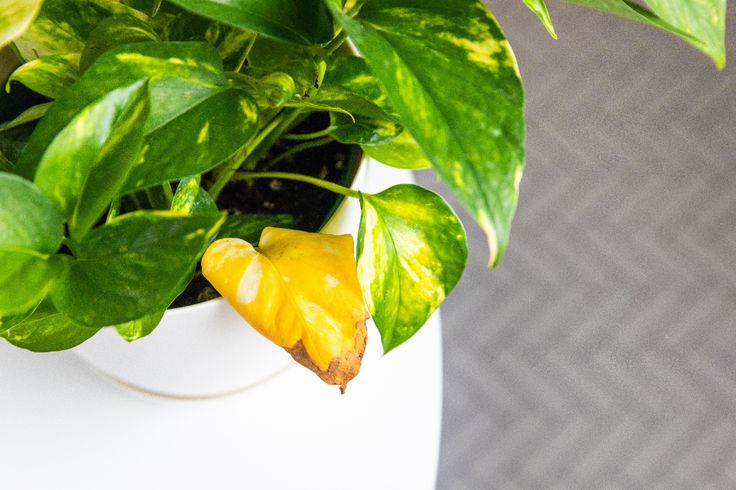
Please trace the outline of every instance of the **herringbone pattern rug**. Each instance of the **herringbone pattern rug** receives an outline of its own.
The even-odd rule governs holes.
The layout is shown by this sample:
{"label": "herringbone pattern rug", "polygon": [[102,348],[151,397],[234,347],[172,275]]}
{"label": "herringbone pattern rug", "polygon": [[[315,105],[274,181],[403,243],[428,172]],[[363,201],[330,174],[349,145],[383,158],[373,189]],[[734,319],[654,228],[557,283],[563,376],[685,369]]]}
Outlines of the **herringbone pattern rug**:
{"label": "herringbone pattern rug", "polygon": [[[443,309],[445,345],[445,403],[443,439],[438,487],[442,490],[508,488],[736,488],[736,48],[730,33],[729,66],[720,74],[706,58],[669,35],[575,7],[550,2],[560,41],[552,42],[519,0],[497,0],[488,2],[512,41],[526,82],[529,137],[527,167],[510,249],[500,268],[490,273],[485,270],[486,250],[480,232],[467,220],[472,252],[466,275]],[[426,173],[419,180],[445,193]]]}

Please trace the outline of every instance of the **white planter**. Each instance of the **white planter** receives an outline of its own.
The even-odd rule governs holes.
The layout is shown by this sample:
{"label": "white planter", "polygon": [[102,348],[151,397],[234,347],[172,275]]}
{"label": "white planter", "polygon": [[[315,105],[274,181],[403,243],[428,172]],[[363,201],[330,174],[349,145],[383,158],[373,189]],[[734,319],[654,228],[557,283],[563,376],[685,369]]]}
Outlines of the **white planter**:
{"label": "white planter", "polygon": [[[168,310],[157,328],[149,336],[129,344],[111,328],[102,329],[96,336],[73,350],[77,355],[100,372],[122,383],[142,391],[170,397],[191,398],[203,398],[223,395],[243,390],[272,378],[294,362],[284,350],[268,341],[246,323],[223,299],[219,298],[204,303]],[[345,199],[322,231],[335,234],[357,234],[361,211],[356,199]],[[363,159],[352,187],[361,190],[369,181],[370,159]]]}

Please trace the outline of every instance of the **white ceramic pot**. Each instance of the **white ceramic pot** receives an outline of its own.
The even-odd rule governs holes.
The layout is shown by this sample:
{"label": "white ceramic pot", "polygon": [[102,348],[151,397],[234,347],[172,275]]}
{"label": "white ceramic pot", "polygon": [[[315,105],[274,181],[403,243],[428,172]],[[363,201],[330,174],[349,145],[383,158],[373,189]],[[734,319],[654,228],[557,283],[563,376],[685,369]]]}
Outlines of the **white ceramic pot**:
{"label": "white ceramic pot", "polygon": [[[77,355],[100,372],[122,383],[148,393],[181,398],[206,398],[237,392],[268,380],[281,372],[294,361],[284,350],[267,340],[247,324],[223,299],[219,298],[199,304],[168,310],[159,325],[149,336],[128,344],[111,328],[104,329],[88,341],[73,350]],[[359,203],[354,199],[345,199],[321,231],[334,234],[356,234],[359,226],[360,212]],[[363,159],[353,184],[353,188],[365,188],[370,177],[370,159]]]}

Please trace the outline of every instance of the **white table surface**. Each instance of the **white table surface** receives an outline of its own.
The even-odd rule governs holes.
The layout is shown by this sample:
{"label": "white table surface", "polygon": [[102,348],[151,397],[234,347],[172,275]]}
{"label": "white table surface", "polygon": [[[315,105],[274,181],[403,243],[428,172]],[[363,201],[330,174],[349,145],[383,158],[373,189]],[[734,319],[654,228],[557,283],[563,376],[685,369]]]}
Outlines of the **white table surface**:
{"label": "white table surface", "polygon": [[344,396],[297,364],[270,381],[242,393],[223,398],[199,401],[170,400],[134,392],[96,373],[72,353],[34,354],[0,343],[0,489],[7,490],[229,489],[410,490],[434,489],[440,440],[442,389],[441,324],[436,314],[415,337],[383,358],[376,329],[369,323],[369,341],[363,368]]}

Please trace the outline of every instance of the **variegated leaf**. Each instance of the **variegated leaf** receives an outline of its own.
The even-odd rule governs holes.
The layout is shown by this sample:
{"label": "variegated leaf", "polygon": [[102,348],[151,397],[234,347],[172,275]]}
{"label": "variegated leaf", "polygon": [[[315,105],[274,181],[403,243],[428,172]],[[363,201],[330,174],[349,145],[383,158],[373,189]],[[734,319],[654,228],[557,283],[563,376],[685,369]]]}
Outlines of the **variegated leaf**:
{"label": "variegated leaf", "polygon": [[142,144],[145,124],[149,111],[148,82],[139,81],[127,87],[116,89],[83,110],[55,137],[42,157],[35,180],[36,184],[56,206],[67,221],[71,236],[79,236],[91,228],[107,208],[110,202],[118,193],[138,157]]}
{"label": "variegated leaf", "polygon": [[152,333],[161,321],[166,311],[165,309],[129,322],[114,326],[119,335],[127,342],[132,342],[145,337]]}
{"label": "variegated leaf", "polygon": [[30,25],[37,14],[42,4],[42,0],[5,0],[0,5],[0,48],[1,48],[16,38],[23,34]]}
{"label": "variegated leaf", "polygon": [[[143,159],[138,162],[123,190],[127,192],[203,172],[215,166],[231,155],[249,139],[256,129],[257,111],[255,103],[240,90],[227,88],[227,81],[215,49],[205,43],[138,43],[114,49],[103,54],[59,100],[39,123],[18,163],[18,173],[31,178],[35,173],[38,162],[52,139],[85,106],[110,91],[143,78],[150,78],[151,110],[146,129]],[[226,126],[229,131],[215,131]]]}
{"label": "variegated leaf", "polygon": [[646,4],[649,8],[630,0],[562,0],[566,2],[588,7],[622,16],[636,21],[654,26],[677,35],[713,59],[716,66],[721,70],[725,65],[726,60],[725,37],[725,29],[727,5],[726,0],[646,0]]}
{"label": "variegated leaf", "polygon": [[491,265],[496,265],[505,251],[518,198],[518,188],[523,166],[525,133],[523,113],[523,90],[515,59],[507,41],[495,19],[478,0],[455,0],[432,2],[397,0],[372,0],[364,5],[356,17],[352,18],[336,9],[332,10],[385,88],[391,104],[441,178],[476,219],[487,235]]}
{"label": "variegated leaf", "polygon": [[529,9],[536,14],[543,25],[544,25],[551,37],[557,40],[557,35],[555,32],[547,7],[544,0],[523,0]]}
{"label": "variegated leaf", "polygon": [[171,210],[188,215],[218,213],[218,209],[217,205],[210,195],[200,186],[201,176],[183,178],[179,183],[171,203]]}
{"label": "variegated leaf", "polygon": [[431,167],[431,163],[427,159],[415,140],[407,130],[405,130],[386,144],[375,146],[363,146],[363,151],[369,156],[380,162],[393,167],[405,169],[422,169]]}
{"label": "variegated leaf", "polygon": [[343,391],[348,383],[358,372],[365,347],[367,314],[357,278],[352,236],[348,235],[338,236],[267,227],[262,233],[258,250],[243,240],[230,238],[218,240],[210,246],[202,260],[202,273],[223,296],[256,330],[287,351],[299,362],[315,372],[326,383],[340,385]]}
{"label": "variegated leaf", "polygon": [[140,211],[121,216],[89,232],[75,246],[75,259],[70,264],[65,275],[50,295],[57,309],[78,323],[92,327],[123,324],[165,309],[186,286],[193,273],[197,261],[224,220],[224,216],[217,214],[206,214],[190,216],[168,211]]}
{"label": "variegated leaf", "polygon": [[84,43],[91,32],[99,22],[110,15],[119,14],[129,14],[145,19],[145,15],[115,0],[44,0],[42,7],[37,17],[24,34],[14,42],[24,60],[31,60],[50,55],[68,53],[81,53],[84,47]]}
{"label": "variegated leaf", "polygon": [[16,69],[11,75],[6,84],[6,91],[11,92],[12,82],[17,82],[40,94],[52,99],[57,99],[74,83],[79,79],[79,62],[80,56],[77,52],[69,54],[50,55],[27,62]]}
{"label": "variegated leaf", "polygon": [[83,72],[103,53],[120,45],[137,42],[160,41],[159,37],[147,23],[128,14],[110,16],[98,23],[89,35],[80,59],[80,68]]}
{"label": "variegated leaf", "polygon": [[439,195],[415,185],[397,185],[375,195],[361,194],[362,217],[358,237],[358,273],[369,310],[380,332],[384,351],[388,352],[408,339],[421,328],[454,287],[462,275],[467,258],[466,236],[462,224],[449,206]]}

